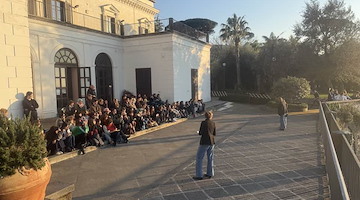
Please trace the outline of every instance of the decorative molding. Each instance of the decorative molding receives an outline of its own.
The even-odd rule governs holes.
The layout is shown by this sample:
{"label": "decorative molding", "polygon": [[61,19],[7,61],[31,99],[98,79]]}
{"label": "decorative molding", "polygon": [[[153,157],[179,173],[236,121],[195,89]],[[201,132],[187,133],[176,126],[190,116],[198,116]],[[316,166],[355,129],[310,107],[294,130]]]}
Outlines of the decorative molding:
{"label": "decorative molding", "polygon": [[160,11],[151,6],[146,4],[139,1],[131,0],[116,0],[120,2],[136,8],[152,15],[155,15],[159,13]]}
{"label": "decorative molding", "polygon": [[108,4],[100,6],[102,10],[102,13],[106,13],[104,12],[106,11],[117,14],[117,13],[121,12],[113,5],[111,4]]}

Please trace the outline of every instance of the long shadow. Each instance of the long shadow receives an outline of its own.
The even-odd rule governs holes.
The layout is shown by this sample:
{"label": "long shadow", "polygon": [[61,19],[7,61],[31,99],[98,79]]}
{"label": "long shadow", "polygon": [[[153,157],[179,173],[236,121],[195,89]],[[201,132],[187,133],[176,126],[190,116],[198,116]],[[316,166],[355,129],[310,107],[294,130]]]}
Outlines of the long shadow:
{"label": "long shadow", "polygon": [[[165,174],[159,177],[158,179],[154,180],[152,184],[140,187],[117,191],[115,192],[108,192],[113,188],[124,184],[124,180],[125,181],[144,173],[154,167],[164,159],[169,157],[173,157],[180,152],[177,151],[173,151],[158,159],[144,166],[132,173],[122,178],[116,182],[102,188],[105,192],[101,193],[92,194],[80,197],[74,197],[74,199],[89,199],[110,197],[120,192],[139,191],[132,197],[139,198],[146,195],[146,191],[153,189],[162,183],[169,179],[169,176],[173,175],[180,171],[190,163],[194,160],[194,156],[193,156],[182,163],[179,166]],[[238,132],[238,131],[247,124],[242,124],[242,126],[233,131],[226,134],[222,134],[218,140],[218,144],[222,143],[225,139]],[[198,146],[198,140],[194,141],[184,144],[176,149],[182,149],[188,146]],[[223,129],[218,129],[220,133]],[[195,156],[195,151],[194,154]]]}

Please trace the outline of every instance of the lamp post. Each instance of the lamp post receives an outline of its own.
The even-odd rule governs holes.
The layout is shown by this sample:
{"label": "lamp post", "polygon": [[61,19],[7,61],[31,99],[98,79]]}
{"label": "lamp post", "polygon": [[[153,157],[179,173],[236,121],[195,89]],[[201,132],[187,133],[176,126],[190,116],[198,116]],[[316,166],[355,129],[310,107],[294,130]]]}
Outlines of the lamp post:
{"label": "lamp post", "polygon": [[224,85],[224,91],[226,88],[226,70],[225,66],[226,68],[226,64],[224,61],[222,64],[223,72],[224,70],[224,74],[223,81],[224,79],[223,84],[224,82],[223,87]]}

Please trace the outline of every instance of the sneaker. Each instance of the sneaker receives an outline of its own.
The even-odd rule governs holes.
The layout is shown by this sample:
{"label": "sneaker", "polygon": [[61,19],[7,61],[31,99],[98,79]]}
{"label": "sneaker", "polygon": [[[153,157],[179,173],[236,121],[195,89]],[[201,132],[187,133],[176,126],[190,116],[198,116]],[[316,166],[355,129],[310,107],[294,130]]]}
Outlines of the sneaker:
{"label": "sneaker", "polygon": [[56,155],[60,155],[64,153],[62,151],[58,151],[56,154]]}

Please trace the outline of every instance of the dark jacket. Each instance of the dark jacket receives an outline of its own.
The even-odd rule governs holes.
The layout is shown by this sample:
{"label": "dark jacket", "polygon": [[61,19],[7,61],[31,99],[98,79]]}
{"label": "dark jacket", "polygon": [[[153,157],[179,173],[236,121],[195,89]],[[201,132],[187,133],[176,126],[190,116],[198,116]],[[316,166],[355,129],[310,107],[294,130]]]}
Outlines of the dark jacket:
{"label": "dark jacket", "polygon": [[208,119],[207,119],[203,121],[202,120],[199,132],[199,135],[201,135],[200,145],[213,145],[215,144],[215,140],[216,130],[215,124],[212,120]]}
{"label": "dark jacket", "polygon": [[286,102],[280,102],[278,105],[278,113],[280,116],[284,115],[288,113],[288,106]]}

